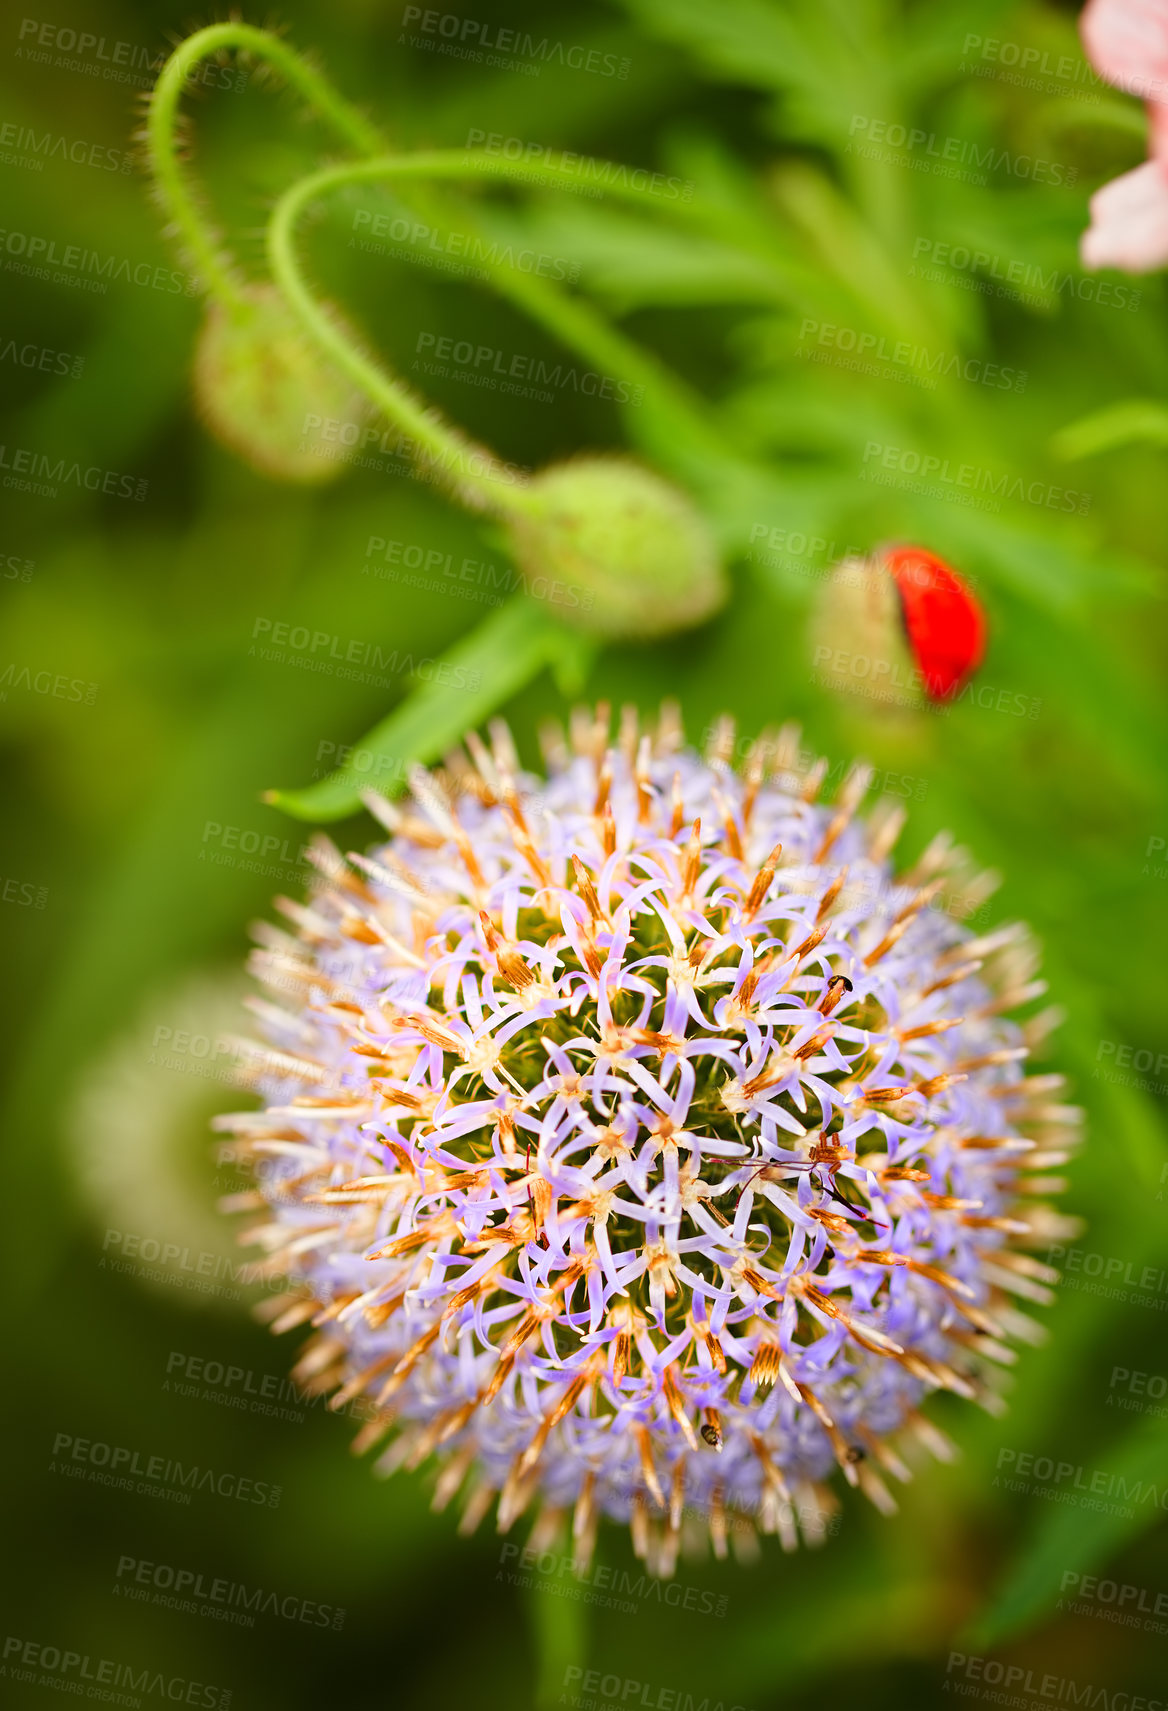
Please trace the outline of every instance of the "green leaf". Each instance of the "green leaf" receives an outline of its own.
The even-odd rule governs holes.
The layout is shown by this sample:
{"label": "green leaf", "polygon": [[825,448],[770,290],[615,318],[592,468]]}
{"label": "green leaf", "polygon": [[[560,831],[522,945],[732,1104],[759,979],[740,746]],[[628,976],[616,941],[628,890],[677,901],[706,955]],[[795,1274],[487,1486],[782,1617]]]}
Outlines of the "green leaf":
{"label": "green leaf", "polygon": [[1054,455],[1069,461],[1132,444],[1168,445],[1168,408],[1156,401],[1136,398],[1118,402],[1067,425],[1052,437],[1051,448]]}
{"label": "green leaf", "polygon": [[968,1637],[972,1645],[993,1646],[1031,1624],[1056,1603],[1066,1572],[1084,1573],[1103,1565],[1121,1545],[1140,1535],[1160,1518],[1161,1511],[1144,1487],[1162,1494],[1168,1455],[1168,1430],[1163,1421],[1154,1419],[1141,1424],[1121,1440],[1114,1455],[1107,1458],[1108,1488],[1098,1507],[1052,1507],[1018,1557],[999,1592]]}
{"label": "green leaf", "polygon": [[563,1687],[571,1669],[582,1670],[587,1660],[587,1630],[586,1609],[582,1602],[555,1595],[532,1576],[524,1597],[531,1629],[537,1669],[534,1702],[540,1711],[557,1706],[564,1701]]}
{"label": "green leaf", "polygon": [[[504,239],[538,242],[547,252],[582,257],[582,278],[589,289],[625,311],[650,304],[689,305],[772,304],[799,295],[788,279],[792,269],[696,231],[685,231],[649,222],[643,216],[620,209],[565,206],[551,203],[521,216],[482,215],[479,222]],[[808,278],[800,277],[797,284],[805,292]]]}
{"label": "green leaf", "polygon": [[355,745],[364,763],[360,771],[351,765],[302,790],[271,790],[263,799],[301,820],[336,820],[358,811],[374,761],[390,760],[402,766],[434,760],[548,665],[569,680],[581,681],[581,661],[587,659],[587,643],[522,594],[497,611],[437,664],[433,678],[415,691]]}
{"label": "green leaf", "polygon": [[681,46],[715,78],[773,92],[785,98],[784,114],[791,131],[804,139],[835,143],[847,138],[849,115],[857,110],[856,91],[874,80],[863,29],[854,6],[845,12],[807,0],[779,7],[762,0],[722,0],[714,7],[701,0],[625,0],[642,29]]}

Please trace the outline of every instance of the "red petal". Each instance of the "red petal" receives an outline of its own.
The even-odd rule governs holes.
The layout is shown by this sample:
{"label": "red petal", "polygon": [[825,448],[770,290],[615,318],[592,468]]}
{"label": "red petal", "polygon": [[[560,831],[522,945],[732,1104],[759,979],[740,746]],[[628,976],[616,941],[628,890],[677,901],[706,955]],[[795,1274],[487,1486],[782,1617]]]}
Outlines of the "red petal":
{"label": "red petal", "polygon": [[943,701],[951,698],[980,663],[984,652],[986,629],[984,614],[970,589],[951,567],[930,551],[917,547],[897,546],[882,550],[883,562],[895,581],[908,640],[930,699]]}

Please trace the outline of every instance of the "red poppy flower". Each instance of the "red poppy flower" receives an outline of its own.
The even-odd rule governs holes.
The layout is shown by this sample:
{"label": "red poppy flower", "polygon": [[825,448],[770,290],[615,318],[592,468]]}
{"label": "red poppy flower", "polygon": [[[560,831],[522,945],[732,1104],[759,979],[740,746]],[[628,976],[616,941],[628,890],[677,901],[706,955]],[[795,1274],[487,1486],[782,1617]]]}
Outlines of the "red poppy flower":
{"label": "red poppy flower", "polygon": [[986,635],[985,617],[970,588],[949,565],[927,549],[911,546],[894,546],[883,548],[880,557],[895,582],[906,634],[929,698],[936,701],[950,700],[983,659]]}

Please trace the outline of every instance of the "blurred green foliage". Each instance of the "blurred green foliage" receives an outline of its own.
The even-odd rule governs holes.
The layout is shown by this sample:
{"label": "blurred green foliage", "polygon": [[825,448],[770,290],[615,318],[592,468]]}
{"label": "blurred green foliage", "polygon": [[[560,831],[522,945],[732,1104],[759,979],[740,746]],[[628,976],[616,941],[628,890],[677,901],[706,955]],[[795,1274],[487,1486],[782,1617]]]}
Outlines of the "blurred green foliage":
{"label": "blurred green foliage", "polygon": [[[233,1688],[236,1706],[557,1703],[574,1663],[728,1705],[802,1707],[859,1698],[875,1709],[939,1703],[951,1649],[1138,1694],[1158,1688],[1164,1649],[1153,1631],[1055,1607],[1065,1576],[1099,1571],[1157,1594],[1164,1583],[1152,1502],[1127,1519],[1006,1489],[995,1471],[1003,1448],[1168,1484],[1164,1410],[1125,1415],[1112,1371],[1163,1369],[1162,1290],[1063,1288],[1045,1347],[1024,1357],[1004,1420],[938,1405],[964,1456],[909,1488],[893,1522],[846,1503],[842,1530],[818,1556],[683,1566],[680,1580],[730,1600],[721,1619],[646,1599],[636,1616],[574,1600],[562,1578],[516,1588],[491,1534],[462,1542],[415,1475],[381,1486],[343,1452],[353,1426],[312,1407],[300,1425],[163,1390],[174,1353],[282,1375],[291,1360],[232,1300],[111,1268],[127,1234],[225,1253],[206,1118],[238,1099],[176,1035],[214,1031],[254,915],[303,882],[302,827],[259,801],[263,789],[319,777],[406,693],[266,662],[250,651],[258,619],[428,657],[469,641],[485,609],[440,571],[425,588],[377,576],[370,536],[504,566],[501,537],[383,459],[313,491],[273,485],[235,461],[193,419],[188,374],[201,306],[180,287],[142,175],[38,151],[28,134],[127,150],[146,62],[185,26],[185,13],[130,3],[3,28],[4,115],[22,134],[5,159],[5,471],[22,449],[118,476],[109,494],[63,478],[54,497],[9,486],[2,559],[7,840],[9,1339],[22,1378],[9,1388],[7,1633]],[[475,4],[473,19],[565,46],[505,67],[440,51],[446,38],[363,1],[283,9],[288,30],[404,149],[465,146],[474,132],[644,166],[694,187],[656,211],[540,187],[446,187],[479,228],[580,264],[574,353],[496,290],[351,243],[355,207],[398,217],[404,204],[376,189],[329,203],[306,244],[312,271],[384,358],[468,431],[526,468],[585,449],[629,448],[691,491],[714,526],[733,569],[733,599],[714,623],[674,641],[578,658],[585,694],[649,707],[676,693],[694,738],[725,708],[746,732],[793,717],[834,765],[864,752],[911,803],[907,854],[944,826],[1005,877],[990,918],[1031,920],[1066,1019],[1052,1054],[1088,1111],[1091,1144],[1073,1170],[1068,1204],[1088,1220],[1084,1248],[1139,1275],[1165,1253],[1164,1073],[1119,1068],[1163,1053],[1165,839],[1163,678],[1164,406],[1168,345],[1163,281],[1084,276],[1075,259],[1088,190],[1143,157],[1143,115],[1086,73],[1069,10],[981,0],[938,6],[869,0],[630,0],[624,5]],[[806,613],[831,557],[892,538],[926,543],[974,579],[992,625],[980,696],[940,714],[886,713],[861,697],[832,701],[814,683]],[[193,159],[248,270],[263,277],[263,225],[272,200],[334,147],[287,97],[225,64],[192,96]],[[206,1496],[179,1507],[52,1472],[58,1433],[176,1458],[283,1485],[277,1510]],[[120,1558],[179,1566],[347,1609],[342,1633],[262,1616],[246,1630],[115,1595]],[[645,381],[635,406],[562,387],[551,403],[415,369],[423,334]],[[115,258],[104,292],[38,274],[14,233]],[[562,682],[543,674],[506,707],[526,755],[538,716],[563,708]],[[953,502],[965,464],[1005,495],[984,508]],[[62,52],[67,29],[98,33],[106,51]],[[12,1704],[41,1705],[47,1688],[8,1678]],[[627,1544],[610,1535],[601,1561],[630,1570]]]}

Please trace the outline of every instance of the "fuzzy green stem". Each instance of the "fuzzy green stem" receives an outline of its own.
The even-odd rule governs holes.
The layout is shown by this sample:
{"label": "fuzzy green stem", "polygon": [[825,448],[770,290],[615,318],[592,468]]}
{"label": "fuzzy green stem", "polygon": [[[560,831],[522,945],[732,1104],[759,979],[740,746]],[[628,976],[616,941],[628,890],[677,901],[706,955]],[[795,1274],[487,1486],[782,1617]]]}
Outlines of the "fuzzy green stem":
{"label": "fuzzy green stem", "polygon": [[[446,179],[458,179],[468,177],[488,177],[544,187],[560,182],[571,191],[579,188],[579,174],[556,163],[534,169],[521,161],[509,160],[482,150],[451,149],[447,150],[420,151],[407,156],[387,156],[367,163],[370,168],[385,167],[388,175]],[[621,199],[662,209],[662,198],[651,189],[620,181],[605,185],[606,193]]]}
{"label": "fuzzy green stem", "polygon": [[[311,64],[275,34],[240,23],[222,23],[197,31],[177,48],[161,71],[151,101],[147,125],[148,154],[160,199],[210,292],[236,311],[245,304],[244,288],[203,212],[179,154],[177,132],[179,106],[187,77],[200,61],[230,49],[250,53],[270,64],[310,105],[347,145],[366,157],[382,155],[387,139],[360,111],[344,100]],[[686,426],[690,440],[699,447],[710,438],[708,421],[699,401],[658,361],[604,322],[587,304],[568,299],[549,282],[498,263],[491,267],[497,289],[570,347],[653,395]],[[490,165],[470,169],[531,184],[560,179],[575,189],[576,176],[553,164],[535,174],[526,166],[485,156]],[[651,191],[618,182],[605,184],[607,192],[644,205],[663,206]],[[685,211],[701,214],[697,199]],[[452,168],[431,176],[459,176]],[[461,158],[464,151],[451,151],[450,161]]]}
{"label": "fuzzy green stem", "polygon": [[272,277],[311,338],[394,424],[418,444],[424,467],[438,479],[444,477],[474,505],[497,514],[524,511],[524,485],[486,448],[470,443],[437,412],[359,350],[321,304],[308,286],[296,253],[296,226],[311,203],[338,186],[384,177],[426,176],[423,164],[436,157],[419,155],[397,157],[387,156],[371,161],[323,169],[296,183],[278,201],[268,226],[268,257]]}
{"label": "fuzzy green stem", "polygon": [[[607,327],[598,327],[589,317],[576,315],[574,301],[537,276],[523,273],[509,264],[486,257],[482,262],[502,291],[542,321],[570,347],[587,343],[589,355],[602,354],[607,362],[621,366],[628,380],[659,389],[668,385],[668,378],[654,359]],[[522,162],[509,161],[482,151],[464,149],[421,152],[400,156],[388,155],[366,162],[343,165],[329,170],[329,181],[320,192],[349,183],[394,179],[455,180],[467,178],[492,178],[527,184],[578,186],[578,175],[556,164],[534,171]],[[662,200],[650,189],[619,182],[606,185],[606,193],[623,200],[662,211]]]}
{"label": "fuzzy green stem", "polygon": [[366,155],[384,149],[385,142],[379,131],[297,52],[271,32],[234,22],[214,25],[194,33],[177,47],[160,73],[151,97],[146,130],[149,161],[162,204],[184,243],[208,291],[229,307],[239,309],[245,300],[242,284],[220,247],[213,227],[202,210],[180,157],[178,142],[179,108],[188,77],[199,61],[228,50],[247,51],[268,62],[313,108],[349,146]]}
{"label": "fuzzy green stem", "polygon": [[[487,256],[480,262],[498,293],[587,360],[643,390],[673,422],[698,457],[725,457],[726,445],[710,424],[708,405],[658,359],[614,327],[583,297],[566,295],[554,282]],[[447,180],[464,175],[506,178],[518,183],[547,187],[550,180],[561,180],[567,188],[578,189],[578,176],[556,165],[534,171],[520,162],[508,162],[473,151],[436,151],[427,158],[443,164],[426,175]],[[720,212],[695,198],[683,204],[664,203],[654,192],[605,178],[605,193],[672,216],[681,214],[699,224],[718,226]],[[428,208],[432,218],[451,218],[430,201]],[[460,210],[464,230],[473,235],[473,225]]]}
{"label": "fuzzy green stem", "polygon": [[[458,150],[392,155],[325,168],[298,182],[279,199],[268,226],[268,251],[271,274],[313,340],[395,424],[419,443],[440,468],[456,470],[456,484],[491,512],[521,512],[527,508],[524,488],[483,448],[471,448],[431,407],[422,405],[407,388],[357,350],[316,299],[306,281],[297,256],[295,240],[298,221],[312,203],[340,187],[387,180],[423,180],[483,177],[531,181],[530,169],[480,151]],[[525,289],[528,278],[504,263],[488,262],[489,270],[507,293],[530,309],[569,345],[596,350],[598,329],[589,316],[580,315],[574,302],[558,293]],[[601,343],[605,356],[621,364],[637,384],[666,391],[669,382],[655,362],[615,335]],[[636,202],[654,202],[653,192],[621,184],[614,193]],[[484,477],[469,468],[473,456],[488,459],[493,467]],[[547,176],[574,183],[571,173],[549,167]]]}

